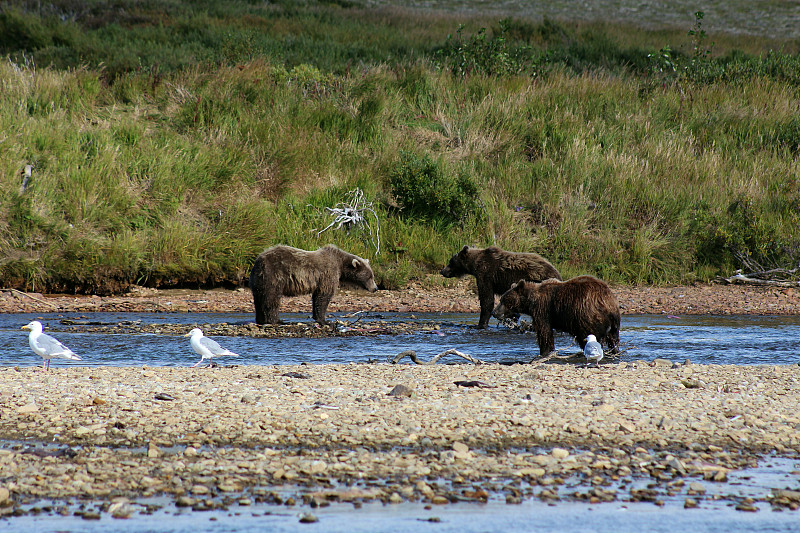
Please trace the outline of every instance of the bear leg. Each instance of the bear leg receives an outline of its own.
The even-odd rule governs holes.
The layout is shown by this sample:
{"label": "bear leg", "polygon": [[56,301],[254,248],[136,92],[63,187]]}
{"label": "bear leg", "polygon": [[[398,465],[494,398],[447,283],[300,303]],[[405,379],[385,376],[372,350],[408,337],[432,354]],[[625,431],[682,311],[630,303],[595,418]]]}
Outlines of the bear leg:
{"label": "bear leg", "polygon": [[282,295],[282,289],[278,290],[272,290],[266,291],[262,300],[261,311],[264,317],[265,321],[264,323],[273,324],[280,324],[279,315],[280,303]]}
{"label": "bear leg", "polygon": [[548,355],[555,350],[554,341],[554,334],[552,329],[547,325],[545,326],[536,328],[538,344],[539,344],[540,358]]}
{"label": "bear leg", "polygon": [[328,324],[325,320],[327,309],[332,298],[333,294],[325,294],[320,291],[315,291],[312,295],[312,316],[315,321],[322,325]]}
{"label": "bear leg", "polygon": [[483,286],[479,286],[480,316],[477,328],[482,329],[486,328],[493,312],[495,300],[493,291],[490,287],[488,290]]}

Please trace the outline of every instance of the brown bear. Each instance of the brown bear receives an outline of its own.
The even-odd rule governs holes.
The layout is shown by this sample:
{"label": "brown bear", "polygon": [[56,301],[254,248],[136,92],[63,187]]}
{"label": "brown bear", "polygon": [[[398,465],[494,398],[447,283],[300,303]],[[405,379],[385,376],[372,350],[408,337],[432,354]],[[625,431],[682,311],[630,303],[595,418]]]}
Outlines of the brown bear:
{"label": "brown bear", "polygon": [[618,353],[620,324],[620,311],[618,301],[606,283],[592,276],[583,275],[564,281],[551,279],[538,283],[522,281],[514,285],[502,296],[493,315],[499,319],[509,317],[518,312],[531,315],[533,328],[536,333],[541,357],[547,355],[555,350],[553,330],[566,332],[574,336],[583,350],[588,335],[592,334],[602,343],[606,344],[611,353]]}
{"label": "brown bear", "polygon": [[312,316],[319,324],[325,324],[325,317],[328,306],[341,281],[354,283],[372,292],[378,291],[373,272],[368,261],[360,257],[343,251],[332,245],[328,245],[315,251],[308,251],[284,245],[277,245],[266,250],[258,256],[251,271],[249,283],[253,296],[257,324],[279,324],[278,314],[281,296],[292,296],[312,294]]}
{"label": "brown bear", "polygon": [[447,266],[440,271],[441,275],[447,278],[475,275],[481,311],[478,328],[486,328],[494,308],[495,294],[500,295],[508,291],[512,284],[521,280],[542,281],[549,278],[562,279],[557,269],[543,257],[534,253],[519,253],[506,251],[494,246],[483,249],[465,247],[452,257]]}

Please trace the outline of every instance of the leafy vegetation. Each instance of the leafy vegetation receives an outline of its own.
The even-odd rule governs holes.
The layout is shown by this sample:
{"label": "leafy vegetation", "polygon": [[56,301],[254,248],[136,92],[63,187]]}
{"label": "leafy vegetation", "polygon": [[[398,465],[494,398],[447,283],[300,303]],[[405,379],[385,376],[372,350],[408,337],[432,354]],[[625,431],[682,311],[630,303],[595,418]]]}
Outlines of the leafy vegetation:
{"label": "leafy vegetation", "polygon": [[[547,257],[567,276],[590,272],[613,282],[663,284],[707,280],[739,268],[793,267],[800,261],[800,119],[800,59],[792,42],[757,40],[761,49],[737,49],[740,40],[724,35],[707,36],[699,12],[689,30],[653,32],[623,26],[516,19],[494,20],[363,7],[357,3],[143,2],[30,2],[15,0],[0,6],[0,11],[0,115],[0,284],[30,290],[116,293],[135,283],[157,286],[237,285],[247,278],[253,258],[268,245],[282,243],[312,249],[330,242],[372,259],[380,284],[391,289],[439,268],[463,244],[535,251]],[[344,230],[318,232],[331,223],[326,211],[358,186],[376,209],[384,246],[379,256],[364,235]]]}

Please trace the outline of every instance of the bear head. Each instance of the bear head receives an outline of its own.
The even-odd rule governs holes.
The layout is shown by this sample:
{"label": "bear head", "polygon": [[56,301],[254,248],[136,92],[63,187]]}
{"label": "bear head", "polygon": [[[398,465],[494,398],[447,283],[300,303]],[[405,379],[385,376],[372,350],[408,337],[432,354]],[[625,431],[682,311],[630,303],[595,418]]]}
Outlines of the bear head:
{"label": "bear head", "polygon": [[499,320],[514,318],[523,312],[529,297],[529,292],[539,284],[523,280],[513,284],[500,298],[500,300],[493,312],[493,316]]}
{"label": "bear head", "polygon": [[473,274],[472,261],[470,257],[470,248],[465,245],[462,249],[451,258],[449,262],[440,272],[441,275],[447,278],[458,277],[463,277],[469,274]]}
{"label": "bear head", "polygon": [[340,275],[340,280],[349,282],[360,286],[371,292],[376,292],[378,288],[374,280],[374,274],[367,260],[355,257],[350,260],[345,260]]}

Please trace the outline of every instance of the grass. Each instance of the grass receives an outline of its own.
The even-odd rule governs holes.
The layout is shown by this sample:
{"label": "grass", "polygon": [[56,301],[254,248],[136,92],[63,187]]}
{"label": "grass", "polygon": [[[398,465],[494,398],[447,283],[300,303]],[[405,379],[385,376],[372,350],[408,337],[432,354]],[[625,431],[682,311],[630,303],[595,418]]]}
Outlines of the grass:
{"label": "grass", "polygon": [[[107,293],[124,290],[132,283],[160,286],[234,286],[243,282],[257,253],[277,242],[310,249],[330,243],[371,259],[381,286],[395,289],[437,270],[464,244],[536,251],[551,260],[566,277],[588,273],[622,284],[668,284],[707,280],[740,268],[794,267],[799,262],[800,197],[798,95],[800,64],[795,42],[761,37],[740,50],[733,35],[714,35],[714,52],[707,55],[708,37],[688,36],[686,29],[652,31],[619,24],[523,19],[498,21],[438,12],[422,25],[420,12],[392,8],[368,9],[355,4],[282,3],[259,5],[233,1],[220,10],[215,3],[89,3],[83,10],[66,0],[43,7],[14,1],[0,11],[0,48],[7,56],[0,69],[0,284],[27,290]],[[383,248],[378,255],[368,235],[358,229],[318,232],[332,221],[327,211],[358,186],[377,207]],[[424,159],[428,170],[415,191],[391,185],[398,174],[412,176]],[[22,168],[33,164],[33,177],[22,190]],[[447,189],[437,204],[424,198]]]}

